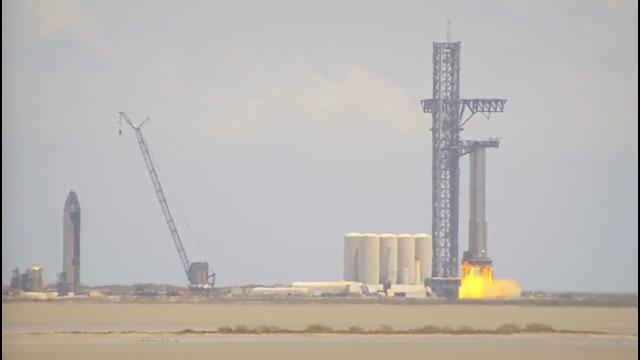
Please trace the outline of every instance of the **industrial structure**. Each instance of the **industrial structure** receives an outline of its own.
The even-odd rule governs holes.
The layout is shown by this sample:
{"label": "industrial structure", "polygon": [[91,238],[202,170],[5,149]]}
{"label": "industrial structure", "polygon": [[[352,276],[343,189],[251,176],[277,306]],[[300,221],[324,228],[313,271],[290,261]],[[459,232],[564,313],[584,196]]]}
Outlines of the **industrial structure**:
{"label": "industrial structure", "polygon": [[398,237],[398,284],[415,284],[415,240],[413,236],[409,234],[400,234]]}
{"label": "industrial structure", "polygon": [[[215,282],[215,272],[209,273],[209,266],[208,262],[190,262],[189,260],[170,210],[147,146],[142,135],[141,128],[149,119],[149,117],[139,125],[135,125],[124,112],[119,112],[120,116],[120,120],[124,119],[127,124],[135,131],[136,137],[155,191],[155,193],[179,256],[182,265],[189,281],[189,289],[196,291],[209,291],[213,290]],[[123,133],[120,129],[119,134]]]}
{"label": "industrial structure", "polygon": [[[433,149],[432,174],[432,217],[433,259],[432,278],[429,282],[430,287],[440,297],[457,298],[460,284],[458,254],[459,186],[459,159],[463,155],[480,151],[484,154],[484,148],[500,146],[497,139],[490,139],[481,141],[461,140],[460,133],[465,125],[475,113],[489,114],[493,112],[502,112],[506,103],[506,99],[460,99],[460,56],[461,42],[451,42],[450,32],[448,29],[447,42],[433,42],[433,98],[420,101],[423,111],[432,114],[432,145]],[[469,112],[465,119],[465,111]]]}
{"label": "industrial structure", "polygon": [[414,235],[415,241],[415,261],[416,269],[415,273],[416,279],[415,283],[423,283],[431,278],[433,253],[432,246],[432,239],[430,235],[423,233]]}
{"label": "industrial structure", "polygon": [[18,268],[14,269],[13,272],[10,284],[10,288],[13,290],[20,290],[30,292],[41,292],[45,290],[45,286],[43,276],[43,268],[36,266],[32,266],[27,268],[23,274],[20,273]]}
{"label": "industrial structure", "polygon": [[397,284],[398,280],[398,240],[396,235],[390,234],[379,234],[380,248],[380,283],[392,285]]}
{"label": "industrial structure", "polygon": [[349,233],[345,235],[344,244],[344,261],[343,265],[344,273],[343,277],[345,281],[357,281],[358,277],[357,265],[358,251],[359,239],[362,234],[356,233]]}
{"label": "industrial structure", "polygon": [[65,202],[63,214],[63,272],[58,276],[61,280],[59,283],[59,294],[64,295],[71,293],[77,296],[80,292],[80,241],[81,219],[81,211],[79,202],[76,194],[73,190],[69,192]]}
{"label": "industrial structure", "polygon": [[360,236],[358,243],[357,254],[358,252],[357,261],[357,281],[367,284],[379,284],[380,266],[379,257],[380,252],[379,237],[375,234],[367,233]]}
{"label": "industrial structure", "polygon": [[359,282],[371,289],[376,289],[377,284],[384,290],[402,285],[421,285],[424,292],[425,281],[431,277],[432,255],[432,240],[430,235],[424,234],[418,234],[414,235],[404,234],[397,235],[385,233],[380,235],[369,233],[364,234],[356,233],[347,233],[344,239],[344,280],[348,282]]}

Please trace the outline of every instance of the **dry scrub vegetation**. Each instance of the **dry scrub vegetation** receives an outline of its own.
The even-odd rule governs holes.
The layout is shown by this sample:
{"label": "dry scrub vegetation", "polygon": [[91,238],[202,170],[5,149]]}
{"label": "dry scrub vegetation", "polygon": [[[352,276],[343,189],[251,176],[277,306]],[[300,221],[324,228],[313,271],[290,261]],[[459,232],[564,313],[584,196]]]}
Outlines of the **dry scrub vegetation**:
{"label": "dry scrub vegetation", "polygon": [[358,326],[351,326],[346,329],[336,329],[330,326],[319,324],[311,324],[302,330],[297,330],[285,329],[275,326],[262,325],[251,328],[245,325],[237,325],[234,327],[225,326],[221,327],[216,330],[200,330],[186,329],[178,332],[182,334],[204,334],[208,333],[213,334],[217,333],[224,334],[436,334],[459,335],[481,334],[492,335],[527,334],[538,333],[569,333],[592,334],[603,334],[602,332],[586,331],[557,330],[548,325],[539,323],[529,323],[522,327],[516,324],[505,324],[500,326],[495,329],[479,329],[466,326],[462,326],[455,328],[445,326],[427,325],[406,330],[397,330],[388,325],[381,325],[375,329],[368,330]]}

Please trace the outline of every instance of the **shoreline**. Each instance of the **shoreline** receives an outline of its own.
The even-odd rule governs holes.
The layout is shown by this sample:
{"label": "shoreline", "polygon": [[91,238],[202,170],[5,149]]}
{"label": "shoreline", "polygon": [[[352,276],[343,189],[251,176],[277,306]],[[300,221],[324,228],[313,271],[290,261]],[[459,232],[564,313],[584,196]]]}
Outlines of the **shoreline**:
{"label": "shoreline", "polygon": [[497,338],[509,337],[514,338],[556,338],[579,339],[589,338],[614,339],[638,339],[637,334],[606,333],[571,331],[531,332],[522,332],[506,334],[490,333],[416,333],[401,331],[385,333],[377,332],[359,333],[337,332],[321,332],[289,331],[262,333],[226,333],[214,331],[196,331],[192,332],[176,331],[77,331],[27,332],[8,332],[2,331],[2,337],[55,336],[98,336],[131,337],[149,336],[164,337],[176,337],[191,338],[204,337],[227,338],[257,338],[280,337],[348,337],[373,338],[384,337],[413,338],[430,337],[434,338],[453,337],[468,337]]}
{"label": "shoreline", "polygon": [[241,305],[264,304],[301,306],[308,305],[368,305],[421,306],[465,306],[472,305],[492,307],[508,306],[529,307],[573,307],[624,308],[638,308],[637,300],[620,302],[546,299],[527,299],[523,298],[507,300],[490,300],[456,299],[452,300],[440,299],[370,298],[137,298],[124,296],[116,298],[50,298],[46,299],[6,298],[1,299],[3,304],[18,303],[44,303],[109,304],[192,304],[202,305],[206,304],[215,305]]}

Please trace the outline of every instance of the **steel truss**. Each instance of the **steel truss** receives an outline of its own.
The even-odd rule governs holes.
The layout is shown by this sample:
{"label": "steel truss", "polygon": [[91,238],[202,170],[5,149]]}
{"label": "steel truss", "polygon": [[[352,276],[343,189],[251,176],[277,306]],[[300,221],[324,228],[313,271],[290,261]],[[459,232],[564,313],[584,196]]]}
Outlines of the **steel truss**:
{"label": "steel truss", "polygon": [[[433,151],[432,174],[432,216],[433,262],[432,274],[434,278],[457,278],[459,273],[458,258],[459,189],[459,158],[479,147],[499,147],[499,139],[491,139],[480,141],[460,140],[460,133],[464,124],[476,113],[503,112],[506,99],[459,99],[460,79],[460,42],[435,42],[433,46],[433,98],[421,101],[423,112],[432,114],[432,140]],[[461,119],[466,109],[469,113],[468,117],[463,123]]]}

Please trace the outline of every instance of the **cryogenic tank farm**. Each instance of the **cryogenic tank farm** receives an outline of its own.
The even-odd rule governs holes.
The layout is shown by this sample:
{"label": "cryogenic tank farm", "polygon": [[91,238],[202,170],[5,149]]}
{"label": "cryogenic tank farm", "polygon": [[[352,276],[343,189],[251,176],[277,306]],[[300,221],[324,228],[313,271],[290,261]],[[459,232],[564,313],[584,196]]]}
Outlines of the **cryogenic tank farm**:
{"label": "cryogenic tank farm", "polygon": [[431,277],[432,252],[431,248],[432,244],[430,235],[423,233],[412,235],[405,233],[398,235],[387,233],[378,234],[370,233],[352,233],[345,234],[344,241],[344,281],[360,283],[365,289],[364,293],[368,295],[425,297],[430,291],[426,283]]}

